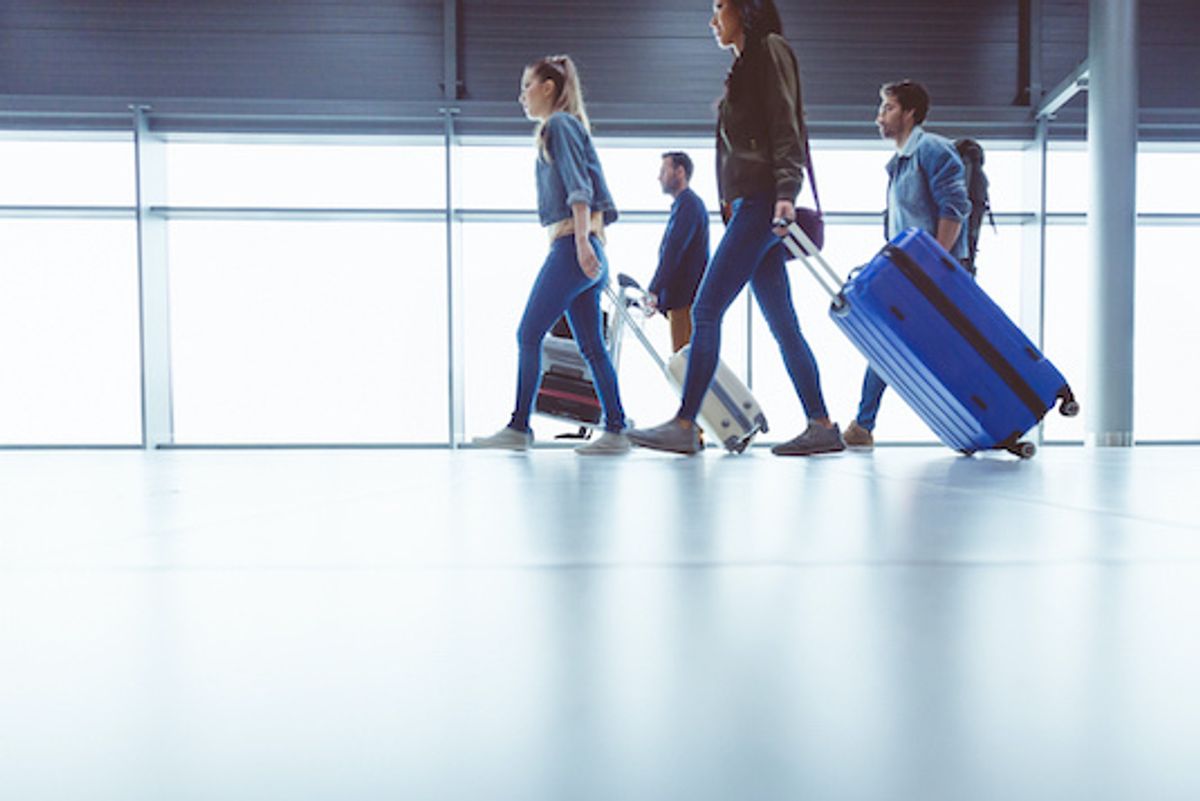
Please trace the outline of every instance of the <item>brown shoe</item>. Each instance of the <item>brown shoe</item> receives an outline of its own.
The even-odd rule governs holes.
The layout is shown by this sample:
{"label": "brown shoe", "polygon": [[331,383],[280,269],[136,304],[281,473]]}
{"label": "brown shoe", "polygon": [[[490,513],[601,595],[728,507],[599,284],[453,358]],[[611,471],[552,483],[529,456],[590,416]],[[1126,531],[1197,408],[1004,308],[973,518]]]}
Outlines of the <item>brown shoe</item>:
{"label": "brown shoe", "polygon": [[872,433],[861,426],[856,421],[849,424],[843,434],[843,439],[847,447],[855,449],[869,450],[873,448],[874,442]]}

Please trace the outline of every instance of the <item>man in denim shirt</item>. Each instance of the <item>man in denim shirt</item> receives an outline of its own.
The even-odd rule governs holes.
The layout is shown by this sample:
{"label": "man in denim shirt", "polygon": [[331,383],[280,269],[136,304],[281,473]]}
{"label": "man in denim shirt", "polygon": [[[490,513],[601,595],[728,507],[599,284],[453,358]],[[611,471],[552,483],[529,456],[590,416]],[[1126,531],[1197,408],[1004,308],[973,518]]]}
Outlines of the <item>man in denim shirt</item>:
{"label": "man in denim shirt", "polygon": [[[962,162],[952,142],[945,138],[925,131],[922,126],[930,106],[930,95],[920,83],[905,80],[884,85],[880,92],[881,101],[876,120],[881,136],[894,141],[898,151],[886,166],[889,177],[887,196],[886,233],[888,241],[909,227],[917,227],[933,235],[950,254],[961,260],[966,259],[968,250],[964,222],[970,210]],[[847,427],[843,436],[848,447],[871,449],[876,418],[886,383],[868,366],[863,385],[857,419]]]}

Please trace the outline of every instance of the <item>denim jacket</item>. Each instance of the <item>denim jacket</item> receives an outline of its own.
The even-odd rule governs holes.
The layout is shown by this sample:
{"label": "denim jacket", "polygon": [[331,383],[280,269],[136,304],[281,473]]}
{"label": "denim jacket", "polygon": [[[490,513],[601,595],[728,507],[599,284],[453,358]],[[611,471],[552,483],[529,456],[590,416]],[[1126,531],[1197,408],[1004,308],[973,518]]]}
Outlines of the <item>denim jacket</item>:
{"label": "denim jacket", "polygon": [[887,211],[885,217],[888,240],[909,227],[916,227],[936,236],[939,219],[950,219],[965,222],[950,254],[960,259],[967,258],[967,248],[965,219],[971,208],[965,184],[963,163],[949,139],[926,132],[919,124],[913,130],[903,149],[889,161],[886,168],[889,176]]}
{"label": "denim jacket", "polygon": [[542,130],[545,141],[545,155],[539,153],[536,166],[539,220],[544,227],[572,217],[572,203],[585,202],[593,212],[602,212],[605,224],[612,224],[618,216],[591,138],[580,121],[567,113],[556,112],[546,122]]}

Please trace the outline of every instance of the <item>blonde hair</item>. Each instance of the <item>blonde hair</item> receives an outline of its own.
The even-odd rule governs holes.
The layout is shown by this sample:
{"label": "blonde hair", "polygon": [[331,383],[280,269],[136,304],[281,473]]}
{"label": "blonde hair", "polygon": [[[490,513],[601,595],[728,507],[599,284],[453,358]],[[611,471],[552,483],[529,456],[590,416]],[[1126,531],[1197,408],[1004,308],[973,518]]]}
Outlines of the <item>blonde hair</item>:
{"label": "blonde hair", "polygon": [[[551,55],[542,58],[526,67],[538,84],[548,79],[555,84],[555,99],[552,108],[554,112],[565,112],[580,121],[586,131],[590,132],[590,123],[585,106],[582,89],[575,63],[568,55]],[[535,132],[535,140],[541,154],[548,160],[550,158],[545,146],[544,120],[539,122]]]}

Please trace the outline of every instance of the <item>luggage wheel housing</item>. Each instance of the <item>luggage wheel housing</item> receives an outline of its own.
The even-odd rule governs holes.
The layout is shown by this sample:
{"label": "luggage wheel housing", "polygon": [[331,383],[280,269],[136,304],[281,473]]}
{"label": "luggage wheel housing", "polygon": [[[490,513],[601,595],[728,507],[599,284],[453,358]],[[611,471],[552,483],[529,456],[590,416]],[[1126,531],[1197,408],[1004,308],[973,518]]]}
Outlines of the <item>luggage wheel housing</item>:
{"label": "luggage wheel housing", "polygon": [[1021,441],[1006,449],[1023,460],[1031,459],[1037,453],[1037,447],[1033,442]]}
{"label": "luggage wheel housing", "polygon": [[995,446],[997,450],[1004,450],[1024,460],[1032,459],[1037,453],[1037,447],[1035,443],[1021,440],[1022,435],[1018,432],[1015,432],[1007,438]]}
{"label": "luggage wheel housing", "polygon": [[1064,387],[1057,396],[1060,400],[1059,411],[1062,416],[1071,417],[1078,415],[1080,408],[1079,404],[1069,387]]}
{"label": "luggage wheel housing", "polygon": [[754,426],[749,433],[742,437],[731,436],[722,443],[729,453],[740,454],[746,450],[757,434],[762,433],[767,433],[769,429],[765,416],[761,412],[754,418]]}

